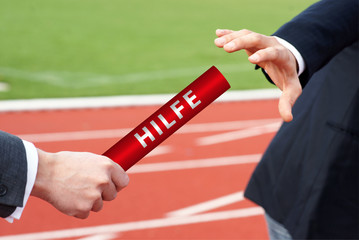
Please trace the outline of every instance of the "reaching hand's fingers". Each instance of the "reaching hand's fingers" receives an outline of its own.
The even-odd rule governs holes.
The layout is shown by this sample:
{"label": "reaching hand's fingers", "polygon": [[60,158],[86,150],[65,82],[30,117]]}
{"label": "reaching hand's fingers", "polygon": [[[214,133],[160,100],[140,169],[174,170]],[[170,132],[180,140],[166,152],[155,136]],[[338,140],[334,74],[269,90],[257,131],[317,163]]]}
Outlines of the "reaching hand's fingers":
{"label": "reaching hand's fingers", "polygon": [[218,37],[222,37],[223,36],[234,32],[233,30],[223,29],[218,29],[216,30],[216,34]]}
{"label": "reaching hand's fingers", "polygon": [[[253,33],[245,34],[244,34],[239,37],[234,38],[226,43],[223,47],[224,50],[228,52],[232,52],[237,51],[243,49],[253,49],[251,48],[259,49],[266,48],[272,46],[274,43],[274,39],[275,38],[251,32]],[[223,36],[226,37],[232,35],[231,33],[230,35]]]}
{"label": "reaching hand's fingers", "polygon": [[222,47],[233,40],[239,38],[248,34],[252,33],[251,31],[247,30],[243,29],[245,30],[235,31],[234,31],[231,33],[226,34],[216,39],[215,38],[215,43],[217,47]]}
{"label": "reaching hand's fingers", "polygon": [[215,41],[215,44],[219,47],[223,47],[224,50],[230,53],[244,49],[249,56],[249,61],[255,64],[257,64],[265,70],[275,84],[283,91],[279,103],[279,112],[284,121],[288,122],[293,119],[292,108],[295,102],[301,93],[302,89],[301,88],[300,82],[297,76],[297,64],[294,55],[286,48],[282,45],[272,36],[267,36],[244,29],[240,31],[222,30],[217,30],[216,33],[218,37]]}
{"label": "reaching hand's fingers", "polygon": [[285,122],[289,122],[292,121],[293,117],[292,112],[292,107],[288,99],[288,98],[285,93],[282,93],[281,97],[280,98],[278,106],[279,112],[282,118]]}
{"label": "reaching hand's fingers", "polygon": [[299,80],[295,80],[295,81],[290,82],[295,84],[293,84],[287,85],[283,90],[283,92],[280,98],[278,108],[279,108],[279,112],[282,118],[285,122],[289,122],[292,121],[293,117],[292,112],[292,108],[297,99],[300,95],[302,91],[302,89],[300,85]]}
{"label": "reaching hand's fingers", "polygon": [[286,54],[284,52],[286,49],[284,47],[282,48],[279,46],[275,46],[277,47],[270,47],[259,50],[250,56],[248,59],[251,63],[256,64],[260,63],[261,62],[271,61],[275,61],[282,57],[285,57],[282,55]]}

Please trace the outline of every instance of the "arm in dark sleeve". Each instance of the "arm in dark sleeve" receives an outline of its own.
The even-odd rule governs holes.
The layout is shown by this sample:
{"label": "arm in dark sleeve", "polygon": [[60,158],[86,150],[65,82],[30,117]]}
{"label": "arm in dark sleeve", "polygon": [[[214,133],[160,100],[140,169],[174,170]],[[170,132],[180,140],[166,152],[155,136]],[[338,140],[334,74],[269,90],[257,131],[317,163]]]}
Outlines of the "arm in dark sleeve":
{"label": "arm in dark sleeve", "polygon": [[12,214],[16,207],[22,207],[26,184],[27,178],[27,165],[26,152],[22,140],[17,137],[7,133],[0,131],[0,217],[4,218]]}
{"label": "arm in dark sleeve", "polygon": [[322,67],[332,58],[344,48],[351,45],[358,40],[359,34],[359,26],[358,9],[359,1],[355,0],[323,0],[314,4],[290,21],[284,25],[276,32],[273,35],[280,37],[290,43],[301,53],[306,65],[305,71],[301,74],[300,79],[302,86],[304,87],[312,75]]}

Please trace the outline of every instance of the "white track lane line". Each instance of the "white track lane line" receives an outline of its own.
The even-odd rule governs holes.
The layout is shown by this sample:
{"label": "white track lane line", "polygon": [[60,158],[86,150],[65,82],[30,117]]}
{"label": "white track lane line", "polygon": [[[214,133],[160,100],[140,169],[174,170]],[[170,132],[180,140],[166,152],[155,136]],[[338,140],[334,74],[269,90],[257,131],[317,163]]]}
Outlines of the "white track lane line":
{"label": "white track lane line", "polygon": [[77,239],[79,240],[113,240],[118,238],[119,236],[118,234],[112,233],[107,233],[103,234],[98,234],[82,238]]}
{"label": "white track lane line", "polygon": [[277,123],[272,123],[245,129],[241,130],[233,131],[225,133],[209,136],[198,138],[196,142],[200,146],[204,146],[217,144],[226,142],[233,141],[245,138],[252,137],[268,133],[277,132],[281,124],[281,122],[275,122]]}
{"label": "white track lane line", "polygon": [[238,165],[242,164],[255,163],[259,162],[262,155],[260,154],[253,154],[251,155],[243,155],[222,157],[201,159],[193,160],[188,160],[168,162],[138,164],[134,166],[130,169],[128,171],[129,174],[146,173],[160,172],[165,171],[181,170],[202,168],[217,167],[233,165]]}
{"label": "white track lane line", "polygon": [[[175,226],[233,219],[253,216],[262,215],[264,211],[259,207],[255,207],[236,210],[223,211],[201,214],[196,214],[208,210],[210,210],[242,200],[243,196],[243,192],[239,192],[198,204],[169,213],[169,217],[158,219],[131,222],[89,227],[34,233],[6,236],[0,237],[0,240],[42,240],[70,238],[89,236],[111,236],[106,234],[112,234],[129,231]],[[138,173],[162,171],[175,170],[180,170],[193,168],[212,167],[239,164],[253,163],[258,162],[261,156],[260,154],[255,154],[251,155],[247,155],[205,159],[181,161],[165,163],[143,164],[136,165],[128,171],[131,173]]]}
{"label": "white track lane line", "polygon": [[152,157],[160,155],[167,154],[173,151],[173,147],[165,145],[163,146],[158,146],[154,149],[147,155],[145,156],[148,157]]}
{"label": "white track lane line", "polygon": [[129,133],[133,129],[127,128],[121,129],[114,129],[98,130],[80,131],[62,132],[42,133],[28,134],[24,134],[16,135],[20,138],[34,143],[45,142],[57,142],[66,141],[85,140],[98,139],[115,138],[124,136]]}
{"label": "white track lane line", "polygon": [[240,192],[236,192],[222,197],[211,200],[194,205],[174,211],[170,212],[165,215],[168,217],[180,217],[189,216],[208,211],[221,207],[228,205],[244,200],[244,193],[245,192],[241,191]]}
{"label": "white track lane line", "polygon": [[[49,110],[72,109],[102,108],[117,107],[142,106],[163,105],[172,98],[176,94],[170,94],[135,95],[112,96],[98,97],[88,97],[66,98],[39,99],[17,100],[0,100],[0,112],[29,111]],[[259,89],[255,90],[232,90],[228,91],[217,99],[216,102],[230,102],[239,101],[262,100],[278,99],[281,95],[281,91],[277,89]]]}
{"label": "white track lane line", "polygon": [[[66,141],[83,140],[100,139],[115,138],[119,138],[124,136],[129,133],[133,129],[129,128],[123,128],[121,129],[92,130],[84,131],[56,132],[48,133],[24,134],[17,134],[20,138],[28,141],[36,143],[43,142],[53,142]],[[252,127],[260,125],[267,124],[280,121],[279,119],[261,119],[259,120],[249,120],[235,121],[221,122],[209,123],[189,124],[182,127],[176,134],[198,133],[205,132],[223,131],[232,130],[236,130],[244,128]]]}
{"label": "white track lane line", "polygon": [[98,226],[61,230],[49,231],[37,233],[22,234],[0,237],[0,240],[44,240],[55,239],[72,238],[93,235],[125,232],[129,231],[150,229],[193,224],[217,221],[228,220],[247,217],[262,215],[264,212],[261,207],[251,207],[247,208],[234,210],[221,211],[190,216],[171,218],[164,218],[122,223]]}

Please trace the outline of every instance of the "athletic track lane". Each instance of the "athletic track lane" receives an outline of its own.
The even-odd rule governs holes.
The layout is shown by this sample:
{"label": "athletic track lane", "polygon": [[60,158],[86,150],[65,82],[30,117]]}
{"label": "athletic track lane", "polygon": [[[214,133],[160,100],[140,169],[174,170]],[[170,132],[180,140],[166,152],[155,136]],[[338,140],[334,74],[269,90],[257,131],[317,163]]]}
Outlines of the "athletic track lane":
{"label": "athletic track lane", "polygon": [[[115,201],[105,203],[103,210],[98,213],[92,213],[87,220],[77,220],[59,213],[47,203],[31,197],[20,221],[10,224],[5,221],[0,222],[0,239],[72,239],[91,240],[136,239],[267,239],[263,211],[248,200],[243,199],[243,191],[252,171],[280,124],[280,120],[277,111],[277,100],[260,100],[216,103],[211,105],[158,147],[153,153],[145,158],[129,171],[130,185],[120,193]],[[0,112],[0,125],[2,130],[18,135],[34,143],[38,147],[51,152],[66,150],[102,153],[127,132],[136,126],[156,110],[159,106],[132,107],[18,112]]]}

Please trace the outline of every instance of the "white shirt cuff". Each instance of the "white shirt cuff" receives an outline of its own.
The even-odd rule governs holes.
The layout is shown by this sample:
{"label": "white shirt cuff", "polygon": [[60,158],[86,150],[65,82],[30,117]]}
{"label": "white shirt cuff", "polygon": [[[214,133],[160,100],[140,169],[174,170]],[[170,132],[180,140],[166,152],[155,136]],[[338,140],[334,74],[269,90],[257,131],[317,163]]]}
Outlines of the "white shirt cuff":
{"label": "white shirt cuff", "polygon": [[23,203],[23,207],[17,207],[16,209],[9,217],[5,218],[8,222],[12,223],[14,219],[20,219],[21,216],[31,192],[35,182],[38,166],[38,156],[36,147],[31,143],[23,140],[23,143],[26,151],[27,165],[27,182],[25,190],[24,198]]}
{"label": "white shirt cuff", "polygon": [[305,64],[304,60],[302,56],[296,48],[288,42],[281,38],[274,36],[278,42],[288,49],[295,57],[297,61],[298,65],[298,77],[305,69]]}

